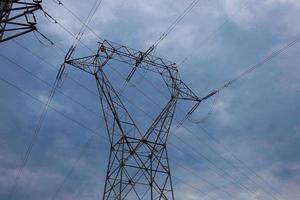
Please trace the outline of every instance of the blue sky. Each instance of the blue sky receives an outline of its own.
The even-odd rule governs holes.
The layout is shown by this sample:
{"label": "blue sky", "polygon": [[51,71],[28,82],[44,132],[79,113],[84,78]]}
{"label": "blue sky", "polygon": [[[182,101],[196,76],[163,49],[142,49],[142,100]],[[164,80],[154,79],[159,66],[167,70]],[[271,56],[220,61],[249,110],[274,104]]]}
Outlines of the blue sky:
{"label": "blue sky", "polygon": [[[180,200],[209,199],[244,199],[248,200],[273,199],[283,199],[296,200],[300,198],[300,135],[300,94],[299,45],[295,45],[231,87],[221,92],[213,103],[213,99],[203,103],[192,117],[196,120],[204,118],[213,105],[213,112],[200,126],[187,121],[180,129],[175,130],[176,122],[172,129],[169,142],[170,165],[174,176],[174,188],[176,199]],[[203,96],[239,74],[275,50],[299,36],[300,2],[296,0],[202,0],[178,25],[174,31],[158,46],[155,54],[179,63],[188,55],[189,59],[179,68],[181,77],[199,96]],[[96,91],[95,81],[89,76],[75,69],[70,69],[68,77],[51,102],[51,107],[68,116],[99,134],[90,138],[94,134],[89,130],[82,127],[51,109],[48,111],[29,160],[22,174],[12,199],[21,200],[50,199],[54,196],[60,200],[79,199],[98,199],[102,197],[108,152],[107,138]],[[39,102],[46,102],[51,88],[0,55],[1,69],[1,76],[29,93],[39,101],[34,100],[4,82],[0,83],[0,199],[7,199],[28,145],[33,135],[44,105]],[[103,38],[123,44],[139,50],[146,50],[191,2],[191,0],[140,1],[132,0],[104,0],[89,26]],[[32,33],[0,45],[0,54],[11,59],[33,74],[52,85],[57,71],[51,67],[58,67],[63,62],[64,54],[56,47],[46,47],[38,42]],[[126,101],[127,97],[153,117],[161,110],[152,101],[162,104],[166,99],[138,74],[132,81],[139,89],[132,87],[126,88],[123,99],[125,104],[142,127],[151,121],[141,110]],[[57,25],[50,22],[40,12],[37,16],[39,30],[66,51],[74,40],[71,36]],[[51,1],[45,1],[42,7],[75,35],[82,25],[62,7]],[[83,2],[64,0],[64,4],[84,20],[91,7],[93,0]],[[88,30],[81,40],[92,49],[97,48],[97,38]],[[202,43],[229,17],[229,21],[208,42]],[[90,52],[80,44],[76,50],[76,56],[88,55]],[[38,59],[17,44],[25,46],[48,62],[51,66]],[[117,88],[121,78],[111,70],[109,74]],[[183,104],[179,104],[176,116],[178,120],[183,116],[182,111],[186,108]],[[150,83],[162,89],[161,83],[147,73],[147,79],[154,80]],[[74,163],[75,167],[62,187],[58,189]],[[71,80],[75,80],[89,88],[90,92],[80,87]],[[121,64],[112,62],[113,67],[120,70]],[[88,111],[66,96],[70,97],[89,109]],[[146,90],[149,97],[143,96],[138,90]],[[85,153],[81,151],[89,140]],[[237,182],[243,185],[247,190],[237,186]]]}

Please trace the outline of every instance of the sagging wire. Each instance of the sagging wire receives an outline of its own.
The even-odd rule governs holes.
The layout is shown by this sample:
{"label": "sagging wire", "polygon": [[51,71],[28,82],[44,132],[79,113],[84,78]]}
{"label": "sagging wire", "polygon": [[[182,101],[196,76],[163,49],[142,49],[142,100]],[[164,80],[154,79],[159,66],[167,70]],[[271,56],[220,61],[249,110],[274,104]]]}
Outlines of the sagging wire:
{"label": "sagging wire", "polygon": [[188,120],[193,123],[195,124],[199,124],[203,123],[208,120],[213,113],[217,104],[217,102],[219,98],[219,92],[217,92],[214,96],[214,98],[210,108],[206,115],[201,119],[196,121],[197,120],[193,120],[191,116],[188,117]]}
{"label": "sagging wire", "polygon": [[[34,37],[38,40],[39,43],[46,47],[52,47],[54,44],[54,42],[50,40],[47,36],[39,31],[35,25],[37,24],[35,14],[33,12],[29,11],[28,5],[26,4],[27,13],[32,15],[33,22],[30,22],[28,17],[27,16],[26,14],[25,16],[27,23],[32,24],[34,24],[34,29],[33,33]],[[40,10],[44,11],[43,10],[43,8],[40,4],[42,3],[42,0],[33,0],[33,2],[38,3]],[[36,33],[38,33],[42,38],[46,40],[49,44],[44,43],[37,35]],[[28,2],[25,0],[25,4],[26,3]]]}
{"label": "sagging wire", "polygon": [[[40,31],[37,30],[33,32],[33,33],[35,37],[38,41],[39,43],[46,47],[53,47],[54,43],[54,42],[50,40],[50,39],[40,32]],[[50,43],[48,44],[44,43],[37,35],[35,32],[37,32],[41,37],[42,35],[42,39],[43,38],[48,42]]]}
{"label": "sagging wire", "polygon": [[274,51],[263,59],[251,66],[246,70],[237,76],[230,80],[220,87],[207,95],[205,97],[197,99],[196,102],[197,102],[191,109],[183,119],[177,126],[176,128],[179,128],[186,120],[190,118],[190,117],[193,113],[198,107],[202,101],[206,100],[219,93],[223,90],[227,88],[237,82],[241,79],[249,74],[255,70],[260,67],[264,64],[268,62],[273,58],[284,52],[291,47],[300,42],[300,35],[298,35],[294,40],[278,49]]}

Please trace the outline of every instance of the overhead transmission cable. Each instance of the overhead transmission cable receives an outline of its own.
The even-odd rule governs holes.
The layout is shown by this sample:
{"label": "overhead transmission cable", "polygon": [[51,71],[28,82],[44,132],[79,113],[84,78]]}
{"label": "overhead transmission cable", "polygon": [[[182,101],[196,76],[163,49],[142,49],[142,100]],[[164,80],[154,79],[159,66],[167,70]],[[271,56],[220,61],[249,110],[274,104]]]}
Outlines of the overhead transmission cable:
{"label": "overhead transmission cable", "polygon": [[[79,121],[78,121],[67,115],[63,112],[59,110],[53,106],[50,105],[49,108],[50,109],[59,114],[65,118],[71,121],[81,127],[87,130],[93,134],[98,136],[103,137],[104,140],[105,138],[105,137],[97,133],[97,132],[90,128],[86,126],[82,123]],[[9,85],[17,90],[23,94],[31,98],[37,102],[38,102],[43,105],[47,105],[47,102],[45,102],[41,100],[37,97],[36,97],[30,93],[26,91],[18,86],[9,81],[2,76],[0,76],[0,80],[4,82],[8,85]]]}
{"label": "overhead transmission cable", "polygon": [[[234,198],[233,194],[230,193],[223,188],[223,187],[215,185],[216,184],[213,184],[209,181],[200,176],[199,173],[197,173],[192,169],[189,167],[185,166],[182,164],[181,164],[173,159],[170,159],[170,161],[171,161],[177,166],[181,168],[186,171],[190,172],[190,174],[201,179],[206,184],[212,187],[213,187],[214,190],[219,190],[228,196],[228,197],[233,198]],[[186,154],[186,153],[180,150],[180,152],[184,154],[185,156]],[[195,158],[191,156],[194,160]]]}
{"label": "overhead transmission cable", "polygon": [[[110,143],[101,135],[91,129],[90,129],[72,118],[66,115],[62,112],[58,110],[51,106],[49,106],[49,108],[71,121],[83,128],[86,129],[92,133],[91,137],[88,139],[81,152],[76,160],[72,165],[70,169],[57,189],[51,199],[55,199],[62,188],[71,174],[74,170],[76,166],[79,162],[90,144],[94,135],[101,136],[108,145]],[[47,104],[17,86],[6,80],[0,76],[0,80],[15,88],[16,89],[27,96],[28,96],[42,104]],[[0,55],[3,57],[14,64],[15,65],[23,70],[31,76],[32,76],[39,81],[40,81],[50,87],[50,84],[35,75],[10,59],[5,56]],[[101,117],[89,109],[87,108],[79,102],[75,100],[69,96],[65,94],[58,89],[57,91],[59,92],[69,99],[77,104],[81,105],[83,108],[90,112],[97,117]],[[204,180],[204,181],[217,189],[219,189],[218,187],[211,183],[210,183],[206,180]],[[201,191],[199,188],[196,190]]]}
{"label": "overhead transmission cable", "polygon": [[[70,48],[66,56],[66,57],[70,57],[75,49],[78,43],[81,39],[92,19],[95,14],[100,6],[102,2],[102,0],[96,0],[93,5],[92,8],[89,13],[86,19],[86,22],[82,24],[82,26]],[[61,5],[61,3],[59,0],[58,3],[59,1]]]}
{"label": "overhead transmission cable", "polygon": [[246,8],[249,4],[251,0],[245,0],[245,1],[238,9],[238,10],[231,15],[226,18],[217,28],[206,37],[200,42],[199,46],[197,46],[196,50],[195,50],[189,55],[184,58],[177,66],[181,66],[189,59],[197,53],[204,45],[218,34],[232,19],[233,18],[242,10]]}
{"label": "overhead transmission cable", "polygon": [[[225,84],[214,90],[212,92],[205,96],[200,99],[200,102],[209,98],[215,95],[223,90],[227,88],[238,81],[266,63],[271,60],[271,59],[284,52],[288,49],[296,44],[300,41],[300,35],[298,35],[294,40],[280,48],[274,51],[262,60],[255,64],[251,66],[246,70],[237,76],[225,83]],[[189,112],[185,117],[180,123],[178,127],[180,127],[188,118],[189,120],[193,112]],[[195,122],[193,123],[197,123],[199,122]]]}
{"label": "overhead transmission cable", "polygon": [[152,45],[149,49],[153,49],[153,50],[169,35],[175,28],[186,15],[201,1],[199,0],[193,0],[185,9],[173,22],[162,34]]}
{"label": "overhead transmission cable", "polygon": [[[51,84],[45,81],[32,73],[28,70],[23,67],[10,59],[8,57],[1,55],[0,56],[6,59],[10,62],[16,66],[21,69],[28,74],[39,81],[48,86],[51,87]],[[84,109],[91,113],[91,114],[96,116],[97,118],[99,117],[103,119],[103,117],[94,112],[81,103],[77,101],[71,97],[67,95],[58,89],[56,90],[65,97],[66,97],[73,102],[79,105]],[[67,177],[69,177],[71,172],[69,172],[74,170],[74,165],[77,165],[74,163],[78,163],[80,161],[75,161],[70,170],[67,174],[67,175],[54,194],[52,199],[55,199],[59,192],[62,188],[66,181]],[[218,189],[219,189],[218,187],[204,179],[201,179],[205,182],[208,183],[212,186]],[[174,145],[174,148],[183,153],[186,153],[181,150]],[[85,149],[81,152],[85,152],[85,151],[88,146],[85,145],[84,148]],[[77,159],[75,160],[80,160],[82,155],[80,153],[80,157]],[[224,192],[228,195],[228,192],[227,192],[223,190],[221,191]],[[153,118],[149,115],[152,120]],[[57,70],[55,67],[53,68]],[[109,142],[105,140],[107,143]],[[101,137],[103,137],[102,135]],[[190,171],[192,171],[191,169]],[[201,178],[200,176],[199,178]]]}
{"label": "overhead transmission cable", "polygon": [[[44,107],[38,121],[38,123],[35,129],[34,134],[28,146],[27,147],[24,158],[22,161],[17,174],[13,182],[9,195],[9,199],[12,199],[12,197],[15,192],[16,191],[18,182],[29,159],[34,145],[37,139],[37,137],[42,127],[44,121],[46,117],[49,107],[54,96],[56,90],[59,85],[59,81],[57,78],[54,82],[48,97],[47,102]],[[77,43],[79,42],[86,29],[85,25],[80,31],[76,37],[75,41],[70,48],[71,50],[75,48]],[[92,7],[93,12],[89,12],[92,17],[94,15],[96,11],[94,7]],[[100,5],[102,1],[103,0],[100,0],[100,3],[96,6],[96,10]],[[88,24],[91,20],[92,19],[88,17]],[[45,37],[44,35],[40,33],[43,37]],[[99,3],[99,0],[95,1]],[[50,44],[53,44],[52,40]],[[43,12],[45,13],[44,9]],[[47,16],[49,16],[48,13]]]}
{"label": "overhead transmission cable", "polygon": [[138,66],[142,61],[142,60],[155,50],[158,45],[172,32],[180,21],[197,5],[200,1],[201,0],[193,0],[186,8],[175,20],[162,34],[145,52],[141,52],[140,57],[136,62],[135,66],[130,72],[125,80],[125,82],[123,86],[119,92],[119,96],[122,92],[126,87],[131,78],[135,72]]}
{"label": "overhead transmission cable", "polygon": [[294,40],[289,43],[286,44],[280,48],[274,51],[266,57],[261,60],[255,64],[251,66],[237,76],[228,81],[223,85],[217,89],[212,92],[213,93],[217,93],[227,88],[252,72],[263,65],[264,64],[268,62],[273,58],[283,53],[290,48],[296,44],[300,42],[300,35],[298,35]]}
{"label": "overhead transmission cable", "polygon": [[[86,106],[67,95],[58,89],[57,88],[57,92],[58,92],[73,102],[81,106],[81,107],[89,112],[98,118],[99,116],[102,120],[103,118],[103,117],[99,115],[92,110],[86,107]],[[45,59],[36,54],[29,49],[22,45],[17,42],[15,43],[22,48],[23,48],[34,56],[36,57],[55,70],[58,70],[58,68],[45,60]],[[5,56],[1,56],[3,57],[27,73],[43,83],[50,87],[51,85],[45,81],[36,76],[29,71],[25,69],[25,68],[11,60]],[[200,179],[201,177],[203,182],[210,184],[214,188],[222,190],[225,194],[230,195],[228,192],[204,179],[197,174]],[[97,96],[97,94],[92,91],[88,88],[81,84],[77,81],[73,79],[70,79],[73,81],[79,86],[85,89],[86,89],[94,95]],[[61,186],[59,186],[57,190],[61,190],[67,178],[65,176],[64,183],[59,185],[63,185]],[[181,150],[174,145],[173,145],[177,150],[185,154],[186,153],[185,152]],[[69,172],[67,174],[71,174],[69,173],[74,170],[74,167],[73,164]],[[83,151],[87,148],[86,145]],[[192,172],[194,170],[188,170]],[[56,197],[58,192],[55,192],[57,194],[55,195]],[[149,115],[152,120],[153,118]],[[189,154],[187,154],[185,155],[189,156]],[[69,75],[68,78],[71,78]],[[71,175],[67,175],[68,177]],[[79,160],[81,159],[79,158],[78,158]],[[177,164],[176,164],[177,166],[179,165]],[[180,166],[179,166],[179,167],[183,168]]]}
{"label": "overhead transmission cable", "polygon": [[[49,87],[51,87],[51,84],[40,78],[25,68],[19,64],[15,62],[7,57],[3,55],[0,55],[0,56],[4,58],[19,68],[25,72],[29,75],[41,82]],[[58,89],[57,88],[57,92],[61,94],[73,102],[81,106],[81,107],[89,112],[98,118],[99,117],[103,119],[103,117],[94,112],[81,103],[77,101],[71,97],[67,95]],[[53,199],[54,199],[62,188],[66,181],[67,177],[69,177],[71,172],[69,172],[74,170],[74,165],[76,165],[75,163],[78,163],[81,158],[81,153],[78,159],[76,159],[76,162],[75,161],[70,170],[67,174],[63,181],[58,188],[52,198]],[[207,183],[208,183],[212,186],[217,188],[216,186],[206,180],[202,180]],[[84,145],[84,150],[81,152],[86,152],[85,151],[88,146],[89,145]],[[179,149],[176,150],[180,151],[184,153],[184,152]],[[105,141],[108,143],[108,142],[106,139]],[[102,134],[101,137],[103,137]],[[174,147],[176,147],[175,145]],[[191,169],[190,171],[192,171]]]}
{"label": "overhead transmission cable", "polygon": [[102,38],[91,28],[90,27],[87,23],[86,25],[86,22],[82,22],[84,21],[79,17],[69,8],[60,0],[52,0],[56,3],[61,6],[67,11],[74,17],[84,26],[96,36],[99,40],[103,41],[104,39]]}
{"label": "overhead transmission cable", "polygon": [[[202,123],[207,120],[212,113],[214,109],[214,107],[217,101],[217,98],[214,98],[213,102],[209,111],[205,117],[204,117],[200,120],[195,121],[190,119],[193,123],[198,124],[202,131],[209,137],[217,144],[222,147],[225,151],[230,152],[231,157],[235,160],[236,160],[249,171],[262,181],[264,183],[270,186],[270,189],[275,193],[276,193],[281,196],[284,200],[285,199],[287,198],[282,197],[281,194],[273,188],[270,185],[265,179],[255,172],[255,170],[251,169],[247,164],[240,159],[220,141],[215,138],[206,130],[199,124]],[[165,94],[148,79],[142,75],[141,75],[150,85],[164,96]],[[203,143],[202,139],[188,131],[191,135],[196,137],[196,139]],[[216,32],[220,31],[221,27],[219,27],[214,33],[215,36]],[[238,10],[240,11],[241,9],[246,7],[246,4],[244,4],[244,6]],[[226,24],[224,23],[228,23],[228,21],[223,23],[225,24],[223,25],[222,23],[222,27]],[[217,97],[219,93],[216,93],[215,97]],[[237,14],[235,13],[231,18],[235,15]],[[205,145],[209,146],[211,145],[207,144]],[[211,39],[211,36],[210,38],[207,39]],[[222,155],[217,154],[220,156]],[[180,66],[182,64],[181,62]],[[138,74],[140,73],[138,72],[137,72]],[[181,110],[180,107],[179,110]]]}
{"label": "overhead transmission cable", "polygon": [[[33,32],[34,37],[36,38],[38,42],[44,46],[48,47],[52,47],[54,43],[44,34],[42,33],[34,26],[35,28]],[[25,6],[27,10],[26,12],[30,13],[35,21],[35,16],[34,12],[31,12],[29,11],[27,1],[25,0],[24,3],[25,1]],[[37,32],[41,37],[47,41],[48,41],[49,44],[44,43],[37,35],[35,32]],[[42,0],[35,2],[39,4],[42,3]],[[43,11],[43,9],[40,5],[39,8],[40,9]],[[26,14],[25,17],[27,20]],[[14,23],[17,24],[19,23]]]}
{"label": "overhead transmission cable", "polygon": [[[28,74],[36,79],[49,87],[51,87],[51,84],[40,78],[28,70],[9,58],[3,55],[0,55],[0,56],[4,58],[22,70]],[[69,99],[77,104],[79,104],[82,108],[95,115],[98,117],[100,116],[98,115],[81,103],[75,100],[71,97],[67,95],[58,89],[57,88],[57,92],[58,92]],[[35,141],[30,143],[30,148],[27,149],[26,160],[27,158],[27,161],[30,156],[31,151],[32,153],[32,148],[35,142],[36,141],[36,136],[32,138],[35,139]],[[47,108],[51,108],[58,112],[58,111],[53,108],[49,103],[48,105],[49,100],[48,99],[46,103],[42,102]],[[55,193],[55,195],[53,196],[53,200],[55,198],[62,186],[60,186]],[[95,132],[91,129],[86,129],[94,133],[94,135],[98,133]],[[78,123],[76,120],[72,120],[72,121],[81,126],[82,127],[82,124],[78,124]],[[87,143],[91,143],[89,141],[93,138],[93,134],[89,139]],[[20,178],[22,172],[23,171],[19,172],[18,179]],[[71,118],[65,115],[63,116],[69,119]],[[22,168],[19,169],[23,170],[24,166],[24,164],[23,164]],[[104,138],[105,141],[105,139],[103,136],[98,134],[98,136],[100,136]],[[88,144],[87,144],[84,146],[88,146]],[[88,127],[84,127],[82,128],[87,128]],[[26,163],[24,160],[23,163]],[[78,162],[80,161],[76,161],[76,163]],[[85,152],[85,151],[86,150],[82,151]]]}
{"label": "overhead transmission cable", "polygon": [[[273,58],[284,52],[288,49],[296,44],[300,41],[300,36],[298,36],[298,37],[289,43],[278,49],[274,51],[268,56],[263,59],[257,63],[250,67],[242,73],[236,77],[232,79],[227,82],[222,86],[216,90],[212,92],[213,95],[217,94],[221,91],[243,78],[245,76],[246,76],[261,66],[269,61]],[[251,170],[250,170],[249,166],[248,168],[249,170],[253,172],[255,171]],[[259,177],[257,174],[257,173],[254,174]],[[261,177],[260,179],[262,179]]]}
{"label": "overhead transmission cable", "polygon": [[93,139],[95,135],[91,135],[86,142],[83,147],[79,155],[71,166],[71,167],[63,179],[63,180],[58,186],[51,198],[51,200],[55,200],[57,197],[59,193],[62,189],[66,183],[68,179],[71,175],[78,164],[86,152],[86,151],[90,145],[93,140]]}
{"label": "overhead transmission cable", "polygon": [[[52,110],[85,129],[92,133],[92,134],[87,141],[78,157],[74,163],[73,163],[71,168],[68,172],[63,181],[59,186],[52,197],[54,200],[71,174],[83,155],[90,144],[95,134],[96,135],[102,137],[106,143],[108,143],[107,139],[104,136],[100,135],[96,132],[86,126],[63,113],[50,105],[49,104],[48,108],[52,109]],[[2,57],[6,59],[13,64],[31,76],[51,88],[51,84],[40,78],[9,58],[3,55],[0,55]],[[4,82],[13,87],[22,93],[30,97],[35,100],[44,105],[48,105],[46,101],[46,103],[42,101],[15,85],[1,77],[0,76],[0,80]],[[97,117],[97,118],[102,116],[97,114],[90,109],[86,107],[86,106],[67,95],[58,89],[56,90],[65,97],[77,104],[79,104],[81,107]]]}
{"label": "overhead transmission cable", "polygon": [[[269,182],[265,180],[265,178],[258,174],[255,170],[250,167],[233,152],[222,142],[216,138],[202,126],[199,123],[198,126],[211,140],[225,151],[229,153],[230,157],[235,160],[239,163],[256,177],[263,183],[267,185],[269,185],[270,191],[271,189],[273,193],[278,195],[279,196],[283,199],[287,199],[286,198],[282,196],[280,192],[272,187],[272,186]],[[201,141],[202,139],[197,135],[193,135],[195,136],[197,140]]]}
{"label": "overhead transmission cable", "polygon": [[54,96],[57,85],[58,82],[55,80],[49,94],[49,96],[45,105],[41,113],[34,131],[34,135],[33,135],[29,144],[27,147],[24,158],[23,159],[19,168],[16,176],[13,182],[9,195],[9,199],[12,199],[12,197],[15,193],[17,188],[18,182],[29,159],[34,145],[36,143],[38,135],[41,129],[50,105],[52,100]]}
{"label": "overhead transmission cable", "polygon": [[[18,46],[22,48],[29,53],[46,64],[50,67],[57,72],[59,69],[59,67],[57,67],[53,64],[49,62],[44,58],[38,54],[32,51],[32,50],[16,41],[13,40]],[[69,79],[80,87],[97,96],[97,93],[93,91],[89,88],[82,84],[78,81],[70,76],[67,76],[68,80]],[[66,53],[65,51],[62,52]],[[54,44],[55,46],[55,43]]]}
{"label": "overhead transmission cable", "polygon": [[[218,166],[210,159],[202,153],[197,150],[183,140],[178,136],[174,134],[173,135],[174,137],[190,149],[200,157],[198,158],[201,158],[207,161],[213,167],[216,174],[224,178],[226,178],[224,177],[230,178],[231,182],[235,184],[235,185],[248,192],[251,194],[254,194],[254,192],[248,187],[243,184],[229,173]],[[155,102],[146,94],[141,90],[140,90],[137,88],[139,92],[155,105],[161,108],[161,106]],[[108,64],[112,70],[113,69],[117,74],[124,79],[123,75],[115,69],[110,65]],[[124,97],[124,99],[130,103],[131,104],[137,106],[137,105],[132,103],[129,99]],[[143,113],[151,118],[151,117],[147,112],[143,110]],[[191,132],[187,127],[183,126],[182,127],[186,130],[190,132]],[[181,122],[175,119],[174,120],[178,125]],[[174,132],[180,127],[182,126],[177,126],[177,127],[174,131]],[[267,194],[269,193],[267,192],[266,192]]]}
{"label": "overhead transmission cable", "polygon": [[[295,44],[299,42],[299,38],[296,38],[295,40],[274,52],[267,57],[256,64],[235,78],[229,81],[213,93],[217,94],[222,90],[226,88],[230,85],[237,81],[243,77],[250,73],[254,70],[270,60],[274,57],[282,53]],[[244,166],[252,173],[257,177],[263,182],[265,183],[267,182],[252,169],[248,166],[242,161],[234,155],[233,155],[237,161],[238,160]],[[193,121],[194,123],[198,124],[202,122],[202,120],[198,121],[197,122]],[[207,131],[204,131],[206,134],[210,136],[210,134],[207,134]],[[214,140],[218,143],[219,143],[215,138]],[[277,193],[272,187],[271,189]],[[278,194],[280,195],[279,192]]]}
{"label": "overhead transmission cable", "polygon": [[267,192],[266,192],[267,194],[269,193]]}

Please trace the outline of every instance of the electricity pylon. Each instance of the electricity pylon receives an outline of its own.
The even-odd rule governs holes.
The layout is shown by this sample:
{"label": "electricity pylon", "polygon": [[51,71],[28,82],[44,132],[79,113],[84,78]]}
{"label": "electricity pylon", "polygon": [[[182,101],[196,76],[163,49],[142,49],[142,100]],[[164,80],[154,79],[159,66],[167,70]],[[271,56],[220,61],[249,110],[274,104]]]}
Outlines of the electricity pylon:
{"label": "electricity pylon", "polygon": [[17,37],[33,31],[37,30],[36,26],[37,22],[34,13],[38,10],[42,10],[41,4],[42,0],[32,0],[32,2],[23,1],[19,0],[0,0],[0,43]]}
{"label": "electricity pylon", "polygon": [[[178,100],[189,100],[197,102],[190,112],[192,112],[198,106],[201,101],[187,85],[178,77],[178,71],[176,64],[161,58],[152,55],[148,52],[143,53],[115,43],[104,40],[105,41],[101,42],[97,51],[94,55],[78,58],[66,58],[65,63],[62,67],[58,76],[60,78],[66,65],[70,65],[90,74],[95,78],[97,86],[110,144],[110,151],[103,198],[105,200],[119,200],[123,199],[138,200],[144,199],[149,200],[163,199],[164,200],[173,200],[174,197],[171,174],[169,165],[167,147],[167,141],[176,106]],[[106,66],[111,60],[115,60],[130,65],[132,69],[126,80],[129,81],[137,69],[141,69],[153,72],[161,76],[170,93],[170,98],[160,113],[155,119],[147,130],[143,134],[139,129],[123,103],[118,93],[113,86],[105,71]]]}

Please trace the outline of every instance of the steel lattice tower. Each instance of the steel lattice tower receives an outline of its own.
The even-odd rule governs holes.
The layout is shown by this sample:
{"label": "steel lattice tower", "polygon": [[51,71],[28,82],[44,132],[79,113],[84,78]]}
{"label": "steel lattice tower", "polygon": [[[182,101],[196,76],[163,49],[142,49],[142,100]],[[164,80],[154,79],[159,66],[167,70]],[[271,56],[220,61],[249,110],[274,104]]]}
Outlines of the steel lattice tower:
{"label": "steel lattice tower", "polygon": [[[189,100],[196,101],[198,106],[201,100],[180,80],[176,64],[161,58],[145,53],[114,43],[105,40],[100,44],[96,54],[89,56],[78,58],[67,58],[58,75],[60,77],[66,65],[70,65],[91,74],[95,78],[99,94],[100,100],[110,144],[110,151],[104,192],[103,197],[104,200],[119,200],[123,199],[138,200],[142,199],[151,200],[158,199],[173,200],[174,196],[167,149],[167,141],[176,106],[178,100]],[[127,81],[132,77],[135,71],[139,68],[153,72],[161,76],[170,93],[169,101],[165,105],[163,109],[144,133],[141,132],[119,97],[118,93],[114,88],[105,72],[105,65],[112,59],[130,65],[132,69],[128,76]]]}
{"label": "steel lattice tower", "polygon": [[17,37],[33,31],[37,30],[36,26],[37,22],[34,13],[38,10],[42,10],[41,4],[42,0],[32,0],[32,2],[28,2],[19,0],[0,0],[0,43]]}

